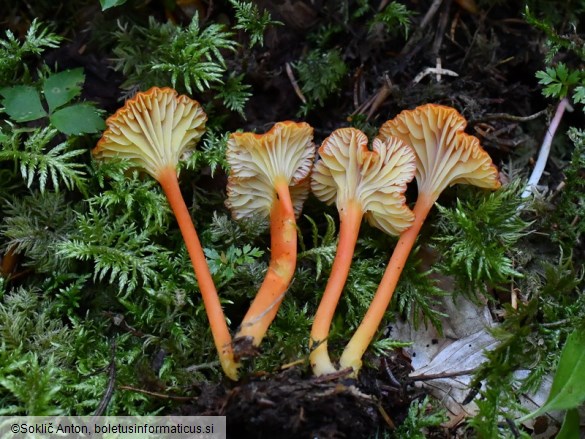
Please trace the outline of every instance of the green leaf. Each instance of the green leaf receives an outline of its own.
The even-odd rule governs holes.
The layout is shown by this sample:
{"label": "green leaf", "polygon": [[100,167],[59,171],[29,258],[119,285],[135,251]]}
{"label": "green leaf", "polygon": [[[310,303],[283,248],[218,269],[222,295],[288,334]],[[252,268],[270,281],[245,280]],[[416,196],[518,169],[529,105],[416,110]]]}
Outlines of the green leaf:
{"label": "green leaf", "polygon": [[61,132],[68,135],[77,135],[97,132],[105,128],[105,123],[94,107],[86,103],[72,105],[58,110],[50,116],[51,123]]}
{"label": "green leaf", "polygon": [[572,409],[567,411],[561,429],[557,435],[555,439],[571,439],[580,437],[580,421],[578,411],[577,409]]}
{"label": "green leaf", "polygon": [[546,72],[544,71],[537,71],[535,75],[539,80],[539,83],[543,85],[547,85],[551,83],[556,81],[556,74],[555,70],[551,68],[547,68]]}
{"label": "green leaf", "polygon": [[537,410],[521,418],[521,422],[549,411],[556,410],[563,410],[575,408],[585,401],[585,331],[577,328],[568,338],[561,355],[556,373],[547,402]]}
{"label": "green leaf", "polygon": [[576,104],[577,103],[585,104],[585,86],[576,86],[574,92],[573,96],[573,100]]}
{"label": "green leaf", "polygon": [[39,93],[34,87],[28,86],[13,86],[15,87],[4,88],[0,90],[0,94],[4,97],[1,104],[5,107],[4,111],[16,122],[25,122],[35,120],[46,116],[47,114],[41,103]]}
{"label": "green leaf", "polygon": [[110,8],[122,5],[127,1],[125,0],[100,0],[102,11],[103,11]]}
{"label": "green leaf", "polygon": [[67,103],[80,94],[82,85],[85,79],[84,73],[82,68],[77,68],[72,70],[66,70],[52,75],[47,78],[44,84],[43,91],[49,107],[49,112],[53,112],[59,107]]}

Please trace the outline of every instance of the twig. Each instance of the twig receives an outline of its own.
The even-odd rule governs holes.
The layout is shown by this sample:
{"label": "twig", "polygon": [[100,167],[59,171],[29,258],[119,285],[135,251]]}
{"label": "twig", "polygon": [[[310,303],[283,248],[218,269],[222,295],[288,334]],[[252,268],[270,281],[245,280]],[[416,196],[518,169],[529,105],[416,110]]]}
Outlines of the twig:
{"label": "twig", "polygon": [[421,22],[419,28],[423,28],[427,26],[430,21],[434,16],[440,7],[443,0],[434,0]]}
{"label": "twig", "polygon": [[379,5],[377,9],[377,12],[382,12],[382,11],[387,5],[389,1],[390,0],[382,0]]}
{"label": "twig", "polygon": [[388,76],[385,74],[385,81],[383,85],[376,94],[374,99],[367,114],[366,120],[369,120],[373,115],[379,108],[387,98],[391,95],[392,89],[392,84]]}
{"label": "twig", "polygon": [[546,328],[553,328],[562,326],[566,326],[569,322],[570,324],[570,319],[563,319],[555,322],[541,323],[539,325]]}
{"label": "twig", "polygon": [[97,417],[102,416],[110,402],[113,395],[115,389],[116,373],[116,365],[115,361],[116,347],[116,342],[114,338],[111,343],[111,359],[109,364],[107,368],[109,370],[108,379],[108,384],[100,403],[94,413],[93,418]]}
{"label": "twig", "polygon": [[428,381],[438,379],[450,378],[455,377],[466,375],[470,375],[474,373],[477,369],[471,369],[455,372],[449,372],[436,374],[432,374],[424,375],[413,377],[408,377],[407,380],[409,382],[424,381]]}
{"label": "twig", "polygon": [[314,383],[322,383],[326,382],[333,381],[339,378],[343,378],[349,375],[353,372],[353,368],[347,368],[328,374],[319,376],[312,379],[313,384]]}
{"label": "twig", "polygon": [[[503,139],[498,137],[498,135],[509,131],[508,127],[505,127],[492,133],[487,132],[489,131],[483,129],[482,124],[476,124],[473,129],[479,134],[486,139],[502,145],[510,147],[516,147],[524,142],[526,140],[522,139],[517,140],[511,139]],[[512,129],[516,126],[513,126],[509,129]]]}
{"label": "twig", "polygon": [[214,368],[218,366],[220,366],[220,362],[217,360],[209,362],[190,366],[185,369],[187,372],[191,372],[203,369],[209,369]]}
{"label": "twig", "polygon": [[119,388],[117,389],[131,391],[163,399],[178,401],[191,401],[197,398],[195,397],[185,397],[181,396],[167,395],[162,393],[150,391],[143,389],[136,388],[129,386],[122,385],[117,387]]}
{"label": "twig", "polygon": [[478,119],[473,120],[468,123],[472,124],[492,120],[506,120],[516,122],[521,122],[530,121],[535,119],[546,113],[546,109],[542,110],[529,116],[519,116],[506,113],[489,113]]}
{"label": "twig", "polygon": [[512,432],[514,436],[514,438],[520,438],[521,436],[520,432],[514,421],[510,418],[509,417],[505,417],[506,423]]}
{"label": "twig", "polygon": [[440,7],[443,0],[433,0],[433,2],[429,8],[427,12],[421,21],[418,27],[412,36],[407,42],[401,51],[399,55],[405,55],[409,53],[412,47],[420,38],[424,29],[428,24],[434,16]]}
{"label": "twig", "polygon": [[402,388],[402,384],[397,380],[390,369],[390,368],[388,364],[388,360],[385,358],[383,358],[384,367],[391,384],[396,388],[400,389]]}
{"label": "twig", "polygon": [[298,365],[301,365],[307,362],[307,358],[301,358],[299,359],[285,364],[280,367],[281,370],[285,370],[289,369]]}
{"label": "twig", "polygon": [[363,66],[359,66],[354,74],[354,78],[353,99],[354,106],[355,108],[359,107],[360,95],[361,95],[360,90],[360,84],[363,71]]}
{"label": "twig", "polygon": [[285,65],[286,72],[288,77],[295,92],[299,98],[303,103],[303,104],[307,104],[307,101],[299,86],[297,81],[292,70],[291,64],[288,61]]}
{"label": "twig", "polygon": [[450,13],[451,0],[446,0],[445,6],[439,17],[439,22],[436,33],[432,48],[431,53],[438,57],[439,53],[442,43],[447,23]]}
{"label": "twig", "polygon": [[567,98],[565,97],[559,102],[554,116],[548,128],[540,150],[538,158],[532,173],[525,188],[520,198],[526,198],[533,193],[533,190],[537,185],[544,171],[548,158],[550,152],[550,148],[556,131],[559,125],[565,110],[573,111]]}
{"label": "twig", "polygon": [[378,403],[378,409],[382,417],[388,426],[391,430],[395,430],[396,426],[386,411],[380,403]]}
{"label": "twig", "polygon": [[518,308],[518,293],[519,289],[515,287],[512,287],[511,289],[510,302],[510,306],[513,308],[511,309],[517,310]]}

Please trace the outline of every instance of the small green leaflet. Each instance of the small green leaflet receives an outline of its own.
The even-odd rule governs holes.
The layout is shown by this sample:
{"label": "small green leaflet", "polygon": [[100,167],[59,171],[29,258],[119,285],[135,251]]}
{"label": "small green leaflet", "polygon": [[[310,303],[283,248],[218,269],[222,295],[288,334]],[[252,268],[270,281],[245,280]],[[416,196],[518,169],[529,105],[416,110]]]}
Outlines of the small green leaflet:
{"label": "small green leaflet", "polygon": [[103,120],[99,115],[94,107],[86,103],[82,103],[65,107],[54,112],[50,117],[51,123],[61,132],[68,135],[79,135],[85,133],[93,133],[105,129],[105,124]]}
{"label": "small green leaflet", "polygon": [[578,328],[569,336],[565,345],[562,351],[558,366],[553,382],[549,396],[545,404],[537,410],[521,418],[520,422],[524,421],[552,410],[563,410],[576,408],[585,401],[585,330]]}
{"label": "small green leaflet", "polygon": [[110,8],[122,5],[127,1],[125,0],[100,0],[101,7],[103,11]]}
{"label": "small green leaflet", "polygon": [[94,106],[88,103],[83,103],[68,105],[71,101],[79,96],[85,77],[82,67],[52,74],[43,83],[43,94],[49,111],[47,112],[41,101],[41,96],[35,87],[29,86],[21,86],[7,87],[0,90],[0,95],[3,95],[2,103],[5,112],[16,122],[21,123],[40,119],[48,116],[52,125],[61,132],[68,135],[80,135],[86,133],[94,133],[104,129],[105,125],[103,120]]}
{"label": "small green leaflet", "polygon": [[70,70],[66,70],[52,75],[47,78],[44,84],[43,91],[51,113],[55,111],[59,107],[69,102],[81,93],[81,86],[84,82],[85,78],[82,67]]}
{"label": "small green leaflet", "polygon": [[15,122],[26,122],[38,119],[46,116],[47,114],[41,103],[39,94],[35,88],[30,86],[15,86],[1,89],[0,93],[3,97],[2,104],[5,108],[4,110]]}

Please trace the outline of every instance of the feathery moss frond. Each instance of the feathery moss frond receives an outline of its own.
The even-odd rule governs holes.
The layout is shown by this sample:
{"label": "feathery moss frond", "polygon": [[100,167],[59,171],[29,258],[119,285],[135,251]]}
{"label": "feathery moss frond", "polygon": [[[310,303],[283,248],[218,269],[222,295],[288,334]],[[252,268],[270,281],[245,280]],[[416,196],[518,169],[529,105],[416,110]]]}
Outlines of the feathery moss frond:
{"label": "feathery moss frond", "polygon": [[3,221],[0,225],[0,232],[7,240],[3,247],[14,251],[24,257],[24,265],[42,273],[49,273],[67,268],[67,262],[56,255],[56,247],[66,239],[74,228],[75,220],[75,213],[70,203],[66,202],[63,195],[52,192],[34,192],[27,196],[22,196],[6,202]]}
{"label": "feathery moss frond", "polygon": [[137,288],[139,284],[145,287],[150,286],[158,278],[157,274],[158,258],[162,255],[168,255],[168,251],[162,247],[152,242],[148,232],[143,230],[138,230],[134,223],[123,217],[114,219],[91,206],[89,212],[83,215],[78,215],[77,226],[77,235],[72,236],[66,241],[58,244],[58,255],[64,258],[92,262],[94,279],[116,285],[122,294],[128,294]]}
{"label": "feathery moss frond", "polygon": [[267,27],[271,25],[282,25],[283,23],[272,20],[270,13],[265,10],[262,13],[254,2],[249,1],[229,0],[230,4],[234,7],[236,13],[235,16],[237,22],[233,29],[243,30],[250,35],[250,49],[256,45],[264,46],[264,33]]}
{"label": "feathery moss frond", "polygon": [[317,224],[310,216],[304,214],[304,218],[309,222],[311,229],[312,247],[308,249],[303,238],[302,233],[299,233],[299,243],[300,251],[298,255],[298,260],[301,261],[305,259],[313,260],[315,262],[316,280],[320,279],[323,269],[329,270],[333,262],[337,248],[336,228],[335,221],[331,215],[325,213],[325,217],[327,226],[323,236],[320,236]]}
{"label": "feathery moss frond", "polygon": [[475,193],[458,200],[454,208],[438,207],[440,215],[438,223],[439,235],[434,240],[442,257],[439,268],[442,273],[455,275],[461,285],[465,285],[467,291],[485,290],[485,282],[497,284],[522,275],[514,267],[511,255],[512,248],[520,238],[526,235],[529,224],[519,216],[518,210],[521,200],[519,196],[520,184],[516,182],[498,191],[487,193]]}
{"label": "feathery moss frond", "polygon": [[[82,170],[84,165],[76,162],[76,158],[88,152],[81,149],[71,149],[71,141],[65,141],[54,145],[58,130],[49,127],[32,129],[19,128],[13,129],[0,128],[0,161],[13,161],[18,168],[25,183],[29,188],[36,184],[42,193],[47,187],[47,182],[50,181],[54,190],[58,191],[61,183],[69,190],[76,188],[84,192],[86,185],[86,173]],[[24,140],[21,135],[28,134]]]}
{"label": "feathery moss frond", "polygon": [[40,22],[35,18],[28,29],[22,42],[9,30],[6,31],[6,39],[0,39],[0,86],[5,86],[29,78],[29,72],[28,68],[24,62],[24,58],[28,55],[41,55],[46,49],[58,47],[63,38],[50,31],[49,28]]}
{"label": "feathery moss frond", "polygon": [[207,90],[215,83],[223,83],[223,76],[226,71],[225,61],[221,50],[235,51],[236,42],[231,39],[232,33],[226,31],[222,25],[214,23],[202,29],[199,22],[197,13],[185,29],[170,22],[160,24],[151,16],[147,27],[123,25],[115,35],[118,41],[114,51],[116,57],[114,66],[116,70],[121,71],[127,78],[122,87],[128,89],[135,87],[146,89],[155,85],[159,86],[167,84],[179,89],[184,89],[192,94],[194,88],[201,92]]}

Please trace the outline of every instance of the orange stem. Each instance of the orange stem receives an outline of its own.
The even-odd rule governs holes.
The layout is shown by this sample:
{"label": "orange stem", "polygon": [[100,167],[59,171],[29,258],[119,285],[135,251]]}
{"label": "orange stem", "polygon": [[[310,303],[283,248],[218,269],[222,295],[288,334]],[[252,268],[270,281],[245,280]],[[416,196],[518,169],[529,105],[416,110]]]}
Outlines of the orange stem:
{"label": "orange stem", "polygon": [[287,181],[281,178],[275,184],[277,197],[270,214],[271,250],[271,257],[267,273],[263,282],[240,326],[235,338],[251,337],[253,346],[259,346],[271,323],[274,319],[295,271],[297,254],[297,235],[294,211]]}
{"label": "orange stem", "polygon": [[328,354],[327,341],[333,317],[348,276],[363,215],[361,205],[351,199],[346,206],[340,210],[340,227],[339,240],[329,279],[315,316],[311,332],[310,343],[310,361],[315,375],[321,375],[336,372],[337,370],[332,363]]}
{"label": "orange stem", "polygon": [[181,193],[175,168],[170,166],[162,169],[158,176],[158,180],[163,189],[177,220],[193,266],[208,318],[214,341],[222,367],[226,375],[233,380],[238,380],[237,370],[238,364],[233,360],[232,341],[217,291],[212,278],[198,237],[190,215]]}
{"label": "orange stem", "polygon": [[362,366],[361,358],[375,335],[387,309],[397,285],[399,279],[409,255],[415,243],[423,223],[436,200],[436,197],[421,193],[414,208],[415,219],[412,226],[401,234],[385,272],[372,301],[360,325],[347,345],[340,359],[341,368],[351,367],[356,374]]}

